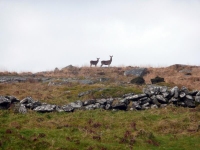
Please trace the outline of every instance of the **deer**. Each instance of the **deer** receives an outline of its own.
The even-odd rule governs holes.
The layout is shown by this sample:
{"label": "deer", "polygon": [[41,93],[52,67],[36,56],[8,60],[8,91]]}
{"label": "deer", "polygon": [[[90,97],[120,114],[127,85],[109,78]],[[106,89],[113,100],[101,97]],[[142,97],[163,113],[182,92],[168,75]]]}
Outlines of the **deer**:
{"label": "deer", "polygon": [[98,59],[96,61],[92,60],[90,62],[90,67],[93,65],[95,65],[96,68],[97,63],[98,63],[100,58],[96,58]]}
{"label": "deer", "polygon": [[104,64],[105,65],[111,66],[110,65],[112,61],[112,57],[114,56],[110,56],[110,60],[102,61],[101,62],[101,68]]}

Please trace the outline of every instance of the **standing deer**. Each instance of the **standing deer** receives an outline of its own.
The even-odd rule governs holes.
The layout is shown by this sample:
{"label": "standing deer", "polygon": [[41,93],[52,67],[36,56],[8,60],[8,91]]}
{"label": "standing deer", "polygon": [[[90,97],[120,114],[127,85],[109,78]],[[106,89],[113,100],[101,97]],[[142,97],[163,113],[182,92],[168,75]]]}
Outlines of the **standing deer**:
{"label": "standing deer", "polygon": [[110,65],[112,61],[112,57],[114,56],[110,56],[110,60],[105,61],[101,61],[101,68],[104,64],[105,65],[111,66]]}
{"label": "standing deer", "polygon": [[90,62],[90,67],[93,65],[95,65],[96,68],[97,63],[98,63],[100,58],[96,58],[98,59],[96,61],[92,60]]}

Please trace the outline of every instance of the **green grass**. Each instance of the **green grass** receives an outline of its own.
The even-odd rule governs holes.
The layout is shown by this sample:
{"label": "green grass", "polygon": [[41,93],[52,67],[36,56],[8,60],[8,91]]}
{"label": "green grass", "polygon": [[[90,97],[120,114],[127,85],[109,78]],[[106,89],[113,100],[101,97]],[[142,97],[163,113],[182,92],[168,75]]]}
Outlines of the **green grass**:
{"label": "green grass", "polygon": [[[0,110],[0,149],[7,150],[13,149],[14,150],[40,149],[59,150],[114,150],[119,150],[136,149],[140,150],[153,149],[173,149],[200,149],[200,145],[199,141],[200,133],[197,129],[200,124],[200,105],[194,109],[175,107],[171,107],[155,109],[151,109],[142,111],[121,111],[91,110],[90,111],[78,110],[72,113],[59,112],[45,113],[39,113],[29,110],[27,114],[16,114],[11,111],[13,110]],[[68,103],[79,99],[84,100],[91,98],[101,98],[103,94],[106,97],[120,97],[124,94],[131,92],[136,93],[141,93],[142,87],[133,85],[119,86],[113,84],[107,85],[98,84],[90,85],[81,85],[77,84],[57,86],[47,86],[47,84],[35,83],[30,84],[26,83],[19,83],[15,84],[10,84],[0,85],[0,95],[5,95],[7,92],[21,99],[27,96],[31,96],[35,99],[39,99],[40,101],[59,105]],[[93,91],[91,93],[79,98],[78,93],[89,90]],[[103,90],[94,90],[99,88]]]}
{"label": "green grass", "polygon": [[0,133],[0,143],[2,149],[114,149],[166,149],[190,149],[192,146],[194,150],[200,148],[199,140],[200,132],[192,131],[188,129],[192,129],[196,130],[198,125],[198,121],[200,117],[199,108],[195,109],[195,111],[191,111],[187,108],[176,108],[176,113],[174,112],[174,108],[167,108],[167,110],[163,108],[164,109],[157,109],[141,111],[120,111],[116,112],[101,110],[84,111],[80,110],[76,111],[73,113],[59,113],[55,112],[51,113],[42,113],[30,112],[25,115],[12,113],[7,110],[0,110],[0,117],[1,126]]}

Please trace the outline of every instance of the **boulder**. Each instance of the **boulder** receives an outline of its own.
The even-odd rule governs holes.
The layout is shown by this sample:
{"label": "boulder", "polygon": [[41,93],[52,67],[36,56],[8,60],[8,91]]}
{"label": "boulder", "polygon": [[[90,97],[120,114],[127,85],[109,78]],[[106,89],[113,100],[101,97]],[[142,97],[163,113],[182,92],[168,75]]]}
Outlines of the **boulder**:
{"label": "boulder", "polygon": [[144,81],[143,77],[139,77],[141,76],[137,77],[131,80],[130,83],[134,84],[139,85],[145,84],[145,79]]}
{"label": "boulder", "polygon": [[140,77],[144,76],[147,72],[147,68],[133,68],[135,69],[127,70],[124,72],[125,77],[126,76],[131,75],[135,76]]}
{"label": "boulder", "polygon": [[154,84],[162,82],[166,82],[164,80],[164,78],[162,78],[158,76],[153,79],[151,79],[151,83]]}

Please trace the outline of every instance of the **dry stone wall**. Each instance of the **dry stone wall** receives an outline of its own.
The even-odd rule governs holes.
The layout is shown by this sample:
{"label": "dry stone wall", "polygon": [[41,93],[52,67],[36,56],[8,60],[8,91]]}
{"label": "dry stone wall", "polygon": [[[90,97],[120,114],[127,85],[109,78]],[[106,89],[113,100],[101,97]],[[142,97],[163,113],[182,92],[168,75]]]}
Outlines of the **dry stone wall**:
{"label": "dry stone wall", "polygon": [[118,110],[143,110],[155,108],[160,108],[165,107],[169,105],[177,107],[186,107],[193,108],[197,106],[200,102],[200,91],[196,90],[190,91],[185,87],[179,88],[176,86],[172,88],[169,88],[165,86],[149,85],[143,89],[143,93],[141,94],[128,93],[119,98],[96,99],[92,99],[84,101],[78,100],[74,102],[60,106],[53,104],[42,103],[39,101],[37,101],[30,97],[27,97],[21,100],[20,100],[13,96],[0,96],[0,109],[8,109],[14,107],[14,112],[23,113],[27,113],[29,109],[34,111],[43,113],[48,112],[55,112],[53,111],[62,112],[72,112],[79,109],[86,110],[100,109],[111,110],[115,111]]}

